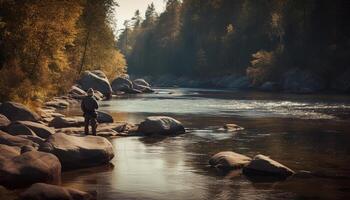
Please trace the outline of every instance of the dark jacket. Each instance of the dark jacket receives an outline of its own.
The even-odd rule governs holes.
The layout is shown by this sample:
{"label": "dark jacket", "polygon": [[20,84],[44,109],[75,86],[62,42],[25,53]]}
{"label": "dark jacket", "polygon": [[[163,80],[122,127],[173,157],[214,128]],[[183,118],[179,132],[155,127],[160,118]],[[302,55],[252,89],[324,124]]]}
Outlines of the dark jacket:
{"label": "dark jacket", "polygon": [[93,96],[87,96],[86,98],[85,96],[81,103],[81,108],[84,114],[84,116],[97,117],[97,113],[96,111],[98,108],[98,104],[96,100]]}

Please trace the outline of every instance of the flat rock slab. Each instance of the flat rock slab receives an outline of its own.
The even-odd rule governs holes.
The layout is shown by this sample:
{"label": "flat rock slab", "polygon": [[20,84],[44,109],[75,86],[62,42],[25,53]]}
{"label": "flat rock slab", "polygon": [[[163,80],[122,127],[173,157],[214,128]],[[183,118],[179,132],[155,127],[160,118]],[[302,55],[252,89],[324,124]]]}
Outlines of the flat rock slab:
{"label": "flat rock slab", "polygon": [[20,197],[21,200],[95,200],[96,198],[96,194],[94,195],[79,190],[53,185],[46,184],[42,183],[37,183],[35,184],[34,184],[21,194]]}
{"label": "flat rock slab", "polygon": [[51,154],[43,152],[35,151],[29,151],[22,154],[13,157],[9,156],[7,158],[3,158],[0,167],[0,184],[10,188],[24,187],[37,182],[53,183],[57,183],[60,181],[61,171],[61,165],[57,157]]}
{"label": "flat rock slab", "polygon": [[86,167],[95,166],[108,163],[114,156],[113,146],[108,140],[102,137],[96,136],[87,136],[81,137],[77,136],[73,136],[62,133],[56,133],[48,138],[44,144],[40,148],[40,150],[51,153],[57,156],[61,162],[63,169],[73,169]]}
{"label": "flat rock slab", "polygon": [[0,105],[0,113],[6,116],[9,120],[14,121],[22,120],[27,121],[32,121],[36,122],[40,120],[40,116],[36,113],[32,111],[26,107],[22,104],[13,102],[5,102]]}
{"label": "flat rock slab", "polygon": [[247,156],[230,151],[226,151],[218,153],[211,157],[210,161],[209,159],[209,164],[214,167],[218,169],[223,171],[227,171],[241,168],[247,165],[251,160],[251,158]]}
{"label": "flat rock slab", "polygon": [[243,168],[243,173],[247,175],[255,175],[270,176],[287,177],[294,174],[295,172],[287,167],[276,161],[275,161],[268,157],[260,154],[261,155],[256,155],[253,159],[248,165]]}
{"label": "flat rock slab", "polygon": [[180,134],[185,133],[185,129],[181,122],[180,122],[173,118],[165,116],[150,116],[152,117],[147,117],[144,121],[140,123],[138,130],[139,132],[147,135],[156,134],[162,134],[166,135],[170,134]]}

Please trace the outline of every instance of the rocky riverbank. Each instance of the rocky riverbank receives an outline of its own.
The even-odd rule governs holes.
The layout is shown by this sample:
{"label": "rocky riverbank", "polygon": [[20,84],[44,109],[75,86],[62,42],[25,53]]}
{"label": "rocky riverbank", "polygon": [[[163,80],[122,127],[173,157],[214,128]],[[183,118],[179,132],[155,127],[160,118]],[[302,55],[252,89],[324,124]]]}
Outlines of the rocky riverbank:
{"label": "rocky riverbank", "polygon": [[[66,96],[56,97],[49,101],[44,103],[42,107],[34,111],[21,104],[13,102],[3,102],[0,106],[0,149],[2,153],[0,157],[0,184],[6,188],[0,188],[3,194],[9,194],[21,199],[96,199],[96,192],[86,192],[68,188],[60,187],[61,172],[107,164],[115,157],[115,147],[110,143],[110,138],[132,136],[151,137],[155,135],[164,137],[177,135],[186,133],[186,129],[180,121],[166,116],[152,116],[147,118],[139,124],[133,124],[126,122],[114,121],[112,116],[104,112],[98,112],[98,123],[97,136],[84,135],[83,118],[79,116],[64,116],[60,111],[80,103],[81,99],[86,95],[86,88],[93,87],[96,91],[96,98],[102,100],[114,94],[122,95],[121,90],[103,90],[109,87],[107,82],[97,81],[89,82],[87,87],[83,81],[78,81],[79,85],[74,85]],[[232,152],[221,152],[214,156],[209,162],[214,168],[225,172],[241,168],[245,176],[266,176],[277,177],[280,181],[295,173],[291,169],[263,155],[258,155],[252,158]],[[244,129],[236,124],[227,124],[217,131],[235,132]],[[82,76],[90,76],[92,80],[103,77],[102,71],[95,75],[91,72],[87,72]],[[135,85],[147,84],[140,80],[134,80],[130,86],[121,88],[135,89]],[[119,77],[118,82],[122,81]]]}
{"label": "rocky riverbank", "polygon": [[267,92],[281,92],[303,94],[320,93],[324,92],[337,93],[350,93],[350,82],[348,78],[350,75],[350,70],[340,76],[333,82],[327,82],[325,78],[309,71],[295,68],[296,69],[291,69],[280,75],[279,80],[267,81],[261,84],[254,85],[248,77],[244,75],[232,74],[215,77],[208,77],[204,78],[180,76],[169,75],[165,75],[154,77],[146,76],[143,78],[157,87],[177,87],[200,88],[230,89],[235,90],[255,90]]}

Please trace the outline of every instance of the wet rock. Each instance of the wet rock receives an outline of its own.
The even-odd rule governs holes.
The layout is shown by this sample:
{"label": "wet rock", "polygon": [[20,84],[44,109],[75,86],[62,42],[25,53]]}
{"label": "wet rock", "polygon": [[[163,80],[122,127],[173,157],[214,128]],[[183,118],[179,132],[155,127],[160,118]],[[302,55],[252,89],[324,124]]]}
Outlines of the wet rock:
{"label": "wet rock", "polygon": [[51,127],[57,128],[74,127],[79,127],[84,125],[84,118],[82,117],[56,117],[51,121],[50,121],[48,125]]}
{"label": "wet rock", "polygon": [[42,183],[35,183],[20,195],[20,199],[23,200],[96,200],[96,194],[92,194],[78,190],[59,186],[46,184]]}
{"label": "wet rock", "polygon": [[134,90],[141,91],[143,93],[152,93],[155,91],[148,86],[146,86],[134,84],[133,87]]}
{"label": "wet rock", "polygon": [[139,85],[147,87],[150,87],[150,84],[146,81],[143,79],[135,79],[133,82],[133,84]]}
{"label": "wet rock", "polygon": [[171,134],[178,134],[185,133],[185,129],[181,122],[177,121],[177,120],[170,117],[164,116],[154,116],[150,117],[147,117],[144,121],[140,123],[138,130],[140,132],[146,134],[166,134],[164,135]]}
{"label": "wet rock", "polygon": [[10,134],[15,136],[20,135],[29,135],[36,136],[35,132],[33,131],[28,127],[16,121],[15,122],[11,122],[11,124],[5,128],[5,131]]}
{"label": "wet rock", "polygon": [[113,121],[114,121],[112,116],[109,114],[105,112],[99,111],[97,112],[98,116],[97,114],[97,119],[98,123],[113,123]]}
{"label": "wet rock", "polygon": [[246,175],[256,175],[284,177],[287,177],[294,174],[294,171],[283,165],[273,160],[266,156],[262,155],[258,155],[253,158],[253,159],[248,165],[243,168],[243,173]]}
{"label": "wet rock", "polygon": [[209,159],[209,164],[214,167],[222,171],[228,171],[241,168],[247,165],[251,160],[251,158],[244,155],[229,151],[226,151],[218,153],[211,157],[210,161]]}
{"label": "wet rock", "polygon": [[23,105],[18,103],[12,102],[5,102],[0,105],[0,113],[6,116],[9,120],[14,121],[22,120],[27,121],[32,121],[36,122],[40,120],[40,116],[36,113],[30,110]]}
{"label": "wet rock", "polygon": [[30,140],[17,136],[13,136],[5,132],[1,131],[0,132],[0,144],[5,144],[5,145],[21,147],[24,146],[31,146],[37,148],[39,145]]}
{"label": "wet rock", "polygon": [[38,136],[42,138],[47,138],[55,133],[55,131],[54,129],[47,126],[43,124],[39,123],[37,123],[29,121],[18,121],[17,123],[21,124],[29,128]]}
{"label": "wet rock", "polygon": [[133,88],[133,84],[132,83],[129,79],[121,77],[117,77],[119,78],[114,79],[111,84],[112,90],[115,92],[120,91],[124,91],[122,92],[130,90]]}
{"label": "wet rock", "polygon": [[0,115],[0,130],[2,130],[12,122],[5,116],[1,114]]}
{"label": "wet rock", "polygon": [[112,145],[108,140],[102,137],[96,136],[86,136],[82,137],[67,135],[63,133],[57,133],[47,139],[45,143],[39,149],[45,152],[51,153],[57,156],[61,162],[63,169],[73,169],[77,168],[95,166],[108,163],[114,156],[114,153]]}
{"label": "wet rock", "polygon": [[79,81],[78,79],[78,84],[81,86],[84,91],[86,91],[90,88],[92,88],[99,91],[105,96],[107,97],[107,98],[111,96],[112,90],[111,86],[107,78],[103,78],[106,76],[101,76],[101,74],[97,75],[96,74],[89,71],[85,71],[83,75],[81,77]]}
{"label": "wet rock", "polygon": [[0,166],[0,184],[5,186],[11,188],[23,187],[37,182],[54,183],[58,183],[60,181],[61,171],[61,165],[57,157],[51,154],[43,152],[35,151],[29,151],[19,155],[12,157],[5,158]]}

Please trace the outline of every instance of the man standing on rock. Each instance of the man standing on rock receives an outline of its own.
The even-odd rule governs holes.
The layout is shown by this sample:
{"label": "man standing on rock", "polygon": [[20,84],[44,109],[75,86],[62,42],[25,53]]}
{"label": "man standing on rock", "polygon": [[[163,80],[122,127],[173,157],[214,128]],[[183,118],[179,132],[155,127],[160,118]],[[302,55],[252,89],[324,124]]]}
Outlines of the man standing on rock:
{"label": "man standing on rock", "polygon": [[82,100],[81,104],[81,108],[84,114],[85,132],[86,135],[90,134],[89,133],[89,125],[91,125],[92,129],[92,134],[95,135],[96,135],[97,122],[97,114],[96,110],[98,109],[98,104],[94,96],[94,90],[91,88],[89,88],[87,92],[88,96],[87,96]]}

